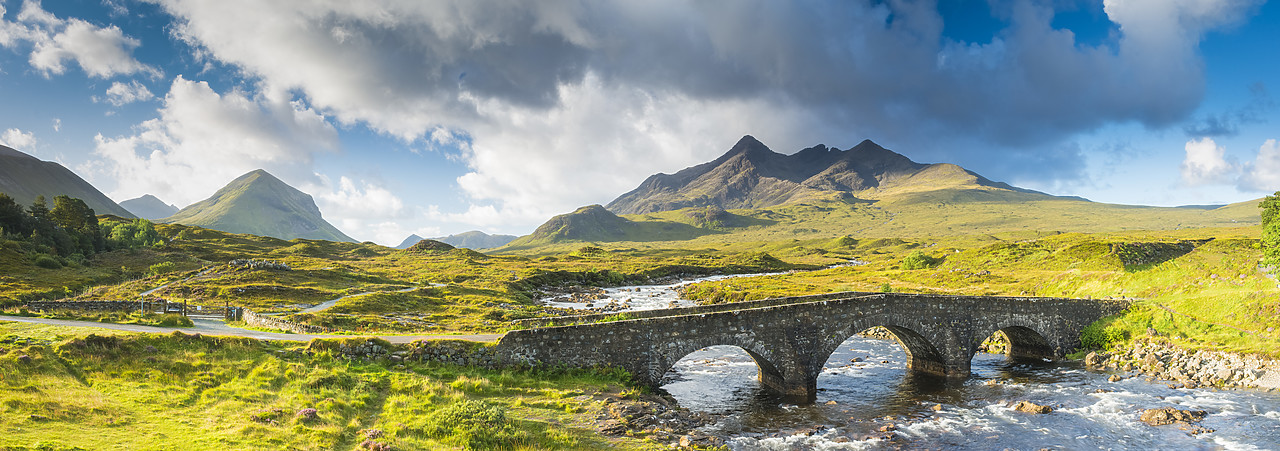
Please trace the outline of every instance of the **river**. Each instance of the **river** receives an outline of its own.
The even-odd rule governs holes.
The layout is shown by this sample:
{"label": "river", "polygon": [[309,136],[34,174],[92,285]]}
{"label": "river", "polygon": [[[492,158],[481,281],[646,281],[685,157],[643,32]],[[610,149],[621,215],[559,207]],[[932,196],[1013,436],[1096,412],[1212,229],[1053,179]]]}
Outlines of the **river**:
{"label": "river", "polygon": [[[979,353],[972,362],[972,377],[956,382],[907,372],[905,354],[895,341],[853,336],[830,357],[819,380],[817,401],[811,405],[794,405],[771,395],[758,384],[755,364],[743,350],[730,346],[714,346],[687,355],[664,378],[663,388],[688,409],[722,416],[704,431],[726,438],[732,450],[957,449],[1280,449],[1280,392],[1254,390],[1178,389],[1136,377],[1108,383],[1109,373],[1086,370],[1079,362],[1010,361],[1001,355]],[[1193,435],[1175,425],[1154,427],[1138,421],[1141,410],[1163,407],[1208,411],[1208,415],[1199,425],[1215,431]],[[670,302],[691,305],[677,296],[673,285],[607,289],[606,295],[615,300],[631,299],[632,309],[663,308]],[[1014,411],[1009,405],[1024,400],[1052,407],[1054,412],[1038,415]],[[661,301],[637,304],[637,292]]]}

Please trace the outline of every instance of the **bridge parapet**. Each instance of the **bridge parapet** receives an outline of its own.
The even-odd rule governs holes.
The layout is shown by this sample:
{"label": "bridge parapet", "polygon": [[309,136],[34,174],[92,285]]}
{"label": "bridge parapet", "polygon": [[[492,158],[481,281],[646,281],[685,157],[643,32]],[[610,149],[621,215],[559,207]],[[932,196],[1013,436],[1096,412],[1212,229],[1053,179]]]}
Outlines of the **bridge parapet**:
{"label": "bridge parapet", "polygon": [[551,327],[592,323],[623,315],[628,319],[639,319],[723,312],[832,299],[844,298],[875,294],[871,292],[837,292],[811,295],[783,297],[723,304],[714,304],[684,307],[618,312],[600,313],[521,319],[513,321],[514,324],[530,327]]}

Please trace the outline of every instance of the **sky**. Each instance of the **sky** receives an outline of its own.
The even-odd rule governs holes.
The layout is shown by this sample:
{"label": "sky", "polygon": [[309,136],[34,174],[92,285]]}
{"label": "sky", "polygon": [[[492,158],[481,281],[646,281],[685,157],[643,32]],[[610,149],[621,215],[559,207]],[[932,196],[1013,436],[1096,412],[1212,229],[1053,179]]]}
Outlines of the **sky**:
{"label": "sky", "polygon": [[1163,206],[1221,204],[1251,200],[1280,189],[1280,5],[1262,0],[957,0],[705,1],[367,0],[0,0],[0,143],[64,165],[119,202],[149,193],[179,207],[198,202],[243,173],[262,168],[314,197],[325,218],[355,239],[394,246],[410,234],[431,237],[477,229],[491,233],[526,234],[551,217],[588,204],[605,204],[657,172],[669,173],[719,157],[747,133],[785,155],[820,143],[846,150],[867,138],[922,163],[948,162],[1014,185],[1102,202]]}

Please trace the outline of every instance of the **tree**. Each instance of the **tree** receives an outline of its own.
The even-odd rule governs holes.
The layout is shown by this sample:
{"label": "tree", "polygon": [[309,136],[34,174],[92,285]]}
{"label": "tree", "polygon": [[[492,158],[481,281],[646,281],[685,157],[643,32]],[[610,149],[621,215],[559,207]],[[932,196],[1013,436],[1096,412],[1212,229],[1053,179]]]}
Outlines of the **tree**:
{"label": "tree", "polygon": [[1268,196],[1258,205],[1262,209],[1261,216],[1262,226],[1261,243],[1263,254],[1263,264],[1274,265],[1280,264],[1280,192],[1276,192],[1274,195]]}
{"label": "tree", "polygon": [[135,219],[132,223],[107,224],[102,227],[102,235],[106,237],[111,249],[134,249],[145,246],[154,246],[163,241],[151,222],[144,219]]}
{"label": "tree", "polygon": [[51,220],[74,238],[81,254],[88,256],[105,249],[105,242],[100,233],[100,228],[96,214],[86,203],[79,199],[63,195],[59,195],[54,198],[54,208],[50,210],[48,215]]}
{"label": "tree", "polygon": [[29,214],[37,220],[45,220],[49,219],[49,210],[47,206],[46,200],[43,195],[39,195],[28,209]]}
{"label": "tree", "polygon": [[13,234],[25,238],[29,236],[32,231],[33,224],[31,218],[24,208],[8,195],[4,193],[0,193],[0,230],[4,233]]}

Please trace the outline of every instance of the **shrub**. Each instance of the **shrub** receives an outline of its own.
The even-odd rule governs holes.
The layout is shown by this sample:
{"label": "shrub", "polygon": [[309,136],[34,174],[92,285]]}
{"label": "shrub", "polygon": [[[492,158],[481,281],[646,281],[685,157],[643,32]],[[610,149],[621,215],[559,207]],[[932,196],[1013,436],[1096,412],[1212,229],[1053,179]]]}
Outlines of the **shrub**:
{"label": "shrub", "polygon": [[59,269],[63,267],[62,263],[57,259],[51,256],[42,254],[35,257],[35,265],[42,268],[51,269]]}
{"label": "shrub", "polygon": [[164,314],[154,325],[165,327],[191,327],[195,324],[188,318],[179,314]]}
{"label": "shrub", "polygon": [[460,446],[466,449],[509,449],[530,442],[526,433],[517,429],[501,407],[489,404],[482,401],[464,400],[431,413],[427,418],[425,432],[431,437]]}
{"label": "shrub", "polygon": [[930,268],[936,266],[941,263],[942,259],[931,256],[926,254],[918,250],[913,252],[905,258],[903,260],[900,267],[905,270],[912,270]]}
{"label": "shrub", "polygon": [[1081,344],[1084,349],[1106,349],[1110,344],[1122,342],[1127,338],[1126,332],[1119,327],[1112,327],[1115,318],[1105,319],[1093,323],[1083,329],[1081,333]]}
{"label": "shrub", "polygon": [[177,269],[176,264],[170,261],[167,261],[155,264],[154,264],[149,267],[148,273],[152,275],[159,275],[175,271]]}

